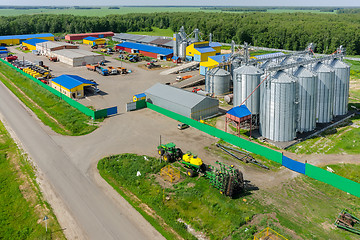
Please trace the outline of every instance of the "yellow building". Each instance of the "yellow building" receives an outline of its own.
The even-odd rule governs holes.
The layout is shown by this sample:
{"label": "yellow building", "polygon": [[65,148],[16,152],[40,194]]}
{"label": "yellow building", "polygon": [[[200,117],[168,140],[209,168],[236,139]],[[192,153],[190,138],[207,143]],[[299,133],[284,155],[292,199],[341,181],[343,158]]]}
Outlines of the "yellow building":
{"label": "yellow building", "polygon": [[208,41],[205,41],[201,42],[197,42],[193,43],[186,48],[186,59],[191,60],[199,62],[203,62],[208,61],[208,57],[218,55],[221,53],[221,44],[214,42],[209,43]]}
{"label": "yellow building", "polygon": [[200,73],[201,75],[205,75],[207,71],[216,67],[221,63],[228,60],[231,55],[232,54],[224,54],[222,55],[210,56],[208,57],[208,61],[204,62],[200,62]]}
{"label": "yellow building", "polygon": [[71,98],[80,98],[84,97],[84,88],[91,86],[96,86],[97,84],[95,83],[75,75],[62,75],[58,77],[53,79],[52,80],[51,86],[58,91]]}
{"label": "yellow building", "polygon": [[32,39],[30,39],[22,42],[22,45],[27,47],[30,50],[36,50],[36,44],[39,43],[46,42],[49,40],[34,38]]}
{"label": "yellow building", "polygon": [[83,44],[92,45],[90,46],[99,45],[104,45],[106,43],[106,39],[102,38],[91,37],[87,37],[83,39]]}
{"label": "yellow building", "polygon": [[0,36],[0,45],[16,45],[20,44],[24,41],[35,38],[40,39],[49,40],[54,41],[54,35],[50,33],[44,33],[42,34],[38,34],[20,35],[16,35]]}

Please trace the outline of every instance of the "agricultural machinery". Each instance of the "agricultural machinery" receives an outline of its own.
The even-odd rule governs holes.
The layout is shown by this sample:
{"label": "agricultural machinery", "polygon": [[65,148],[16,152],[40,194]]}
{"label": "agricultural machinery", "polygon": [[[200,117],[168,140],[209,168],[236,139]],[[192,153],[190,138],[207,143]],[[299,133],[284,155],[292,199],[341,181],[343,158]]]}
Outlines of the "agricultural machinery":
{"label": "agricultural machinery", "polygon": [[345,210],[342,210],[335,222],[334,224],[338,227],[343,229],[360,235],[360,219],[351,214]]}
{"label": "agricultural machinery", "polygon": [[229,166],[223,163],[216,161],[216,163],[220,166],[216,167],[211,165],[206,165],[200,158],[188,151],[184,155],[180,148],[176,148],[176,144],[173,143],[161,144],[158,147],[158,152],[164,161],[169,162],[173,161],[177,161],[183,165],[187,169],[186,173],[189,177],[193,177],[197,175],[201,175],[209,179],[211,185],[216,188],[220,190],[220,193],[230,197],[232,197],[238,193],[244,191],[244,181],[242,172],[237,169],[232,165]]}

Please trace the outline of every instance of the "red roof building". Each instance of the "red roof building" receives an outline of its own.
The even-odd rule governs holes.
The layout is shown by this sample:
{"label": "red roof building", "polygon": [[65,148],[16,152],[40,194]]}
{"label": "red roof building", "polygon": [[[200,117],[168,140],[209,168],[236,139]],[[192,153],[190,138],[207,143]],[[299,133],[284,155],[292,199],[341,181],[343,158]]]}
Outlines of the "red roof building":
{"label": "red roof building", "polygon": [[98,32],[96,33],[89,33],[73,34],[69,34],[65,36],[65,39],[68,40],[81,40],[87,37],[94,37],[99,38],[110,37],[114,36],[114,33],[112,32]]}

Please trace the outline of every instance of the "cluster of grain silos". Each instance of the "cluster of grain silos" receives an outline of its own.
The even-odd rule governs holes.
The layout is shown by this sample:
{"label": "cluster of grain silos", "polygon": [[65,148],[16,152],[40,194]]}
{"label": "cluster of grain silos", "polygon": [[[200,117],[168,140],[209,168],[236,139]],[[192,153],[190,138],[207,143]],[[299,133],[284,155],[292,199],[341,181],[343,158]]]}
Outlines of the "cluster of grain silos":
{"label": "cluster of grain silos", "polygon": [[[333,58],[326,61],[321,59],[317,60],[306,57],[297,57],[293,58],[287,58],[279,63],[269,60],[257,67],[250,65],[244,65],[234,69],[232,73],[233,91],[233,105],[238,106],[243,103],[247,106],[252,113],[254,117],[259,124],[259,131],[262,136],[273,141],[290,141],[295,139],[297,131],[301,133],[311,131],[316,128],[316,123],[328,123],[332,121],[335,116],[347,114],[347,108],[349,92],[350,67],[339,59]],[[277,70],[277,66],[280,66],[279,70]],[[263,83],[258,87],[261,82]]]}

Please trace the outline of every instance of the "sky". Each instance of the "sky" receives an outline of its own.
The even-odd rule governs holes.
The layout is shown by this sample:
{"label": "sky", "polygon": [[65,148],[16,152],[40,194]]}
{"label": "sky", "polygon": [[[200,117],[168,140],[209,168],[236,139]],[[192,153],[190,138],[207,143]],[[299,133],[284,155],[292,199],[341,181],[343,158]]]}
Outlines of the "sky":
{"label": "sky", "polygon": [[23,0],[0,0],[0,5],[11,5],[34,6],[54,5],[61,6],[90,6],[94,5],[121,6],[139,6],[139,5],[143,6],[147,5],[156,6],[167,6],[171,5],[182,6],[186,5],[187,6],[243,6],[345,6],[349,6],[360,7],[360,0],[303,0],[299,1],[289,0],[223,0],[171,0],[173,1],[165,0],[125,0],[108,0],[104,2],[96,0],[65,0],[57,1]]}

